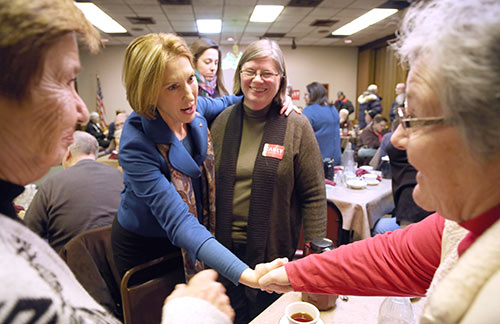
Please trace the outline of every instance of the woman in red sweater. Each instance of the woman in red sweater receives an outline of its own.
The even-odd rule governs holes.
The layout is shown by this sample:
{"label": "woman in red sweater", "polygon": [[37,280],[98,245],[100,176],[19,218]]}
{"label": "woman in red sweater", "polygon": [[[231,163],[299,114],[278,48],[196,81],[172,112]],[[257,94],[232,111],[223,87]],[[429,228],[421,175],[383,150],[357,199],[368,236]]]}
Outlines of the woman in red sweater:
{"label": "woman in red sweater", "polygon": [[284,292],[293,290],[321,293],[391,296],[428,296],[420,323],[499,323],[500,273],[500,140],[500,67],[498,63],[500,35],[500,2],[485,0],[437,0],[415,2],[407,13],[397,41],[393,46],[403,61],[411,66],[407,82],[407,101],[405,107],[400,109],[401,122],[391,139],[394,146],[407,151],[409,161],[417,171],[417,184],[413,193],[414,200],[421,208],[438,211],[419,223],[369,239],[361,241],[318,255],[312,255],[270,272],[259,280],[261,288]]}

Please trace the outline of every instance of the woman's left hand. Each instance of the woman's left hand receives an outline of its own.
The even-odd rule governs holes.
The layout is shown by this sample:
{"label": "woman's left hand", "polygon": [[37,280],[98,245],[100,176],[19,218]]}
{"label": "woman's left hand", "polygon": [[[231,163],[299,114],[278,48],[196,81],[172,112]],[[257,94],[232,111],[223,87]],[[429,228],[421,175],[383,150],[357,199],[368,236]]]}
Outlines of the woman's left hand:
{"label": "woman's left hand", "polygon": [[290,96],[287,95],[280,111],[280,114],[285,114],[285,116],[289,116],[289,114],[293,111],[294,111],[299,114],[302,114],[301,110],[296,106],[294,105],[292,100]]}

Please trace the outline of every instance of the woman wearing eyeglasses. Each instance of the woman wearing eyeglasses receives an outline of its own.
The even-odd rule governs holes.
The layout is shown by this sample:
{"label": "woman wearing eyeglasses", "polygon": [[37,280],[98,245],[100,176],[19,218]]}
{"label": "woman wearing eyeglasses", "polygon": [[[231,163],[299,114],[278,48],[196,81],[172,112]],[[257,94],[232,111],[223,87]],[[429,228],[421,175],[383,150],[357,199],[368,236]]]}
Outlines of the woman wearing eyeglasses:
{"label": "woman wearing eyeglasses", "polygon": [[415,2],[408,10],[394,48],[410,68],[407,83],[407,107],[400,111],[402,119],[391,140],[395,147],[406,150],[410,164],[417,170],[417,184],[413,192],[414,201],[423,209],[437,211],[420,222],[401,229],[293,262],[269,273],[259,281],[263,288],[284,292],[292,290],[341,294],[387,296],[428,296],[419,323],[500,323],[500,239],[500,96],[500,67],[498,59],[500,55],[500,2],[485,0],[436,0]]}
{"label": "woman wearing eyeglasses", "polygon": [[[306,117],[292,113],[287,119],[279,114],[279,108],[284,100],[286,91],[286,71],[283,55],[277,43],[270,40],[259,40],[249,45],[239,61],[234,78],[234,93],[244,96],[242,102],[226,109],[215,121],[211,129],[214,142],[217,193],[216,200],[217,219],[216,238],[250,266],[280,257],[292,258],[297,248],[302,224],[304,225],[305,240],[308,241],[315,237],[324,237],[326,230],[326,198],[321,155],[312,129]],[[236,313],[236,323],[247,323],[277,298],[277,294],[269,295],[255,289],[245,289],[241,287],[227,286],[228,294]]]}

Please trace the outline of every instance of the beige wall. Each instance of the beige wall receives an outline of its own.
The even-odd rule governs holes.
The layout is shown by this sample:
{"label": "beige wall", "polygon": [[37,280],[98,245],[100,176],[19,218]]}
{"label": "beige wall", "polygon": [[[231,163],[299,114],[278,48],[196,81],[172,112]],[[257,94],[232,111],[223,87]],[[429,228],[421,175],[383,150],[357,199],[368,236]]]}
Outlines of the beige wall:
{"label": "beige wall", "polygon": [[[289,82],[295,89],[300,89],[301,99],[295,103],[299,106],[305,107],[303,96],[307,84],[314,81],[329,84],[329,100],[335,100],[337,91],[343,90],[348,98],[355,103],[356,96],[358,52],[358,48],[334,47],[306,47],[300,46],[294,50],[288,47],[283,47],[286,63]],[[90,111],[95,111],[96,85],[96,74],[99,74],[107,114],[105,119],[108,123],[114,120],[114,110],[119,109],[124,109],[128,112],[132,111],[127,101],[124,87],[121,78],[121,70],[126,46],[109,46],[96,55],[90,55],[85,49],[80,52],[83,69],[78,78],[78,90]],[[224,75],[226,88],[232,93],[234,70],[225,70]],[[233,51],[232,47],[221,47],[224,56],[227,51]],[[244,51],[243,46],[239,51]]]}
{"label": "beige wall", "polygon": [[113,121],[115,116],[115,110],[120,109],[130,113],[132,110],[126,99],[126,93],[121,78],[121,72],[125,50],[125,46],[110,46],[101,50],[97,55],[92,55],[86,50],[80,50],[80,57],[82,68],[77,80],[79,93],[90,111],[96,111],[96,91],[97,87],[96,80],[96,75],[100,76],[102,93],[104,98],[104,103],[106,110],[106,121],[109,123]]}

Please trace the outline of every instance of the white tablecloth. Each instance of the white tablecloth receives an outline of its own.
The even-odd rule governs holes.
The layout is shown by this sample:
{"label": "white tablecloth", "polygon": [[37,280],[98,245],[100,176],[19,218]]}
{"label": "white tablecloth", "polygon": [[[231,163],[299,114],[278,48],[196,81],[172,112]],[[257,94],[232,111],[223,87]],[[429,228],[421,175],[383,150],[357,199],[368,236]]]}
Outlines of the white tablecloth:
{"label": "white tablecloth", "polygon": [[362,239],[370,237],[370,230],[378,219],[382,216],[392,211],[394,207],[394,203],[392,195],[391,179],[383,179],[380,184],[373,186],[368,186],[364,189],[351,189],[344,186],[327,186],[327,199],[335,204],[339,209],[342,215],[343,221],[343,229],[356,232]]}

